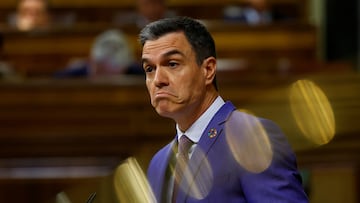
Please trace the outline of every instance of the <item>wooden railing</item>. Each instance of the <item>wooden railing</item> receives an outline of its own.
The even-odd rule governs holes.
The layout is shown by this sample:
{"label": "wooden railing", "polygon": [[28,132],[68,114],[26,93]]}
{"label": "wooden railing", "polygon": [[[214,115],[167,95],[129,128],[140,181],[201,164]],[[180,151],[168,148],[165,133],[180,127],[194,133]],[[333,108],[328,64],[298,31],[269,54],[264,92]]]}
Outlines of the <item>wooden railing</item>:
{"label": "wooden railing", "polygon": [[[58,7],[78,7],[76,6],[83,7],[110,7],[114,6],[119,7],[131,7],[135,6],[135,2],[131,0],[121,0],[123,1],[109,0],[98,1],[94,0],[78,0],[74,1],[68,0],[49,0],[50,5],[55,8]],[[224,5],[233,4],[234,2],[233,0],[215,0],[211,1],[201,0],[196,1],[186,0],[168,0],[167,3],[170,6],[185,6],[200,5],[204,6],[209,5]],[[270,5],[293,4],[300,6],[304,4],[304,1],[296,0],[271,0],[268,1]],[[3,0],[0,4],[0,8],[15,7],[17,2],[12,0]],[[243,4],[247,2],[246,0],[239,0],[235,2],[237,3]]]}
{"label": "wooden railing", "polygon": [[[88,19],[93,19],[89,22],[93,22],[94,19],[110,21],[116,15],[123,12],[136,12],[136,1],[126,0],[119,1],[113,0],[95,1],[97,0],[78,0],[74,1],[68,0],[50,0],[50,11],[55,18],[64,14],[71,13],[75,16],[77,20],[82,21]],[[198,1],[192,1],[170,0],[166,2],[166,4],[169,10],[176,12],[179,15],[187,15],[195,18],[210,19],[220,19],[224,18],[224,8],[230,5],[243,5],[248,4],[248,0],[240,0],[236,1],[230,0],[218,1],[220,0],[210,1],[206,1],[202,0]],[[267,1],[269,9],[275,13],[279,13],[281,16],[285,16],[293,22],[308,22],[308,1],[300,0],[271,0]],[[0,14],[3,18],[1,19],[6,19],[8,15],[14,12],[16,8],[17,1],[8,0],[0,1]]]}

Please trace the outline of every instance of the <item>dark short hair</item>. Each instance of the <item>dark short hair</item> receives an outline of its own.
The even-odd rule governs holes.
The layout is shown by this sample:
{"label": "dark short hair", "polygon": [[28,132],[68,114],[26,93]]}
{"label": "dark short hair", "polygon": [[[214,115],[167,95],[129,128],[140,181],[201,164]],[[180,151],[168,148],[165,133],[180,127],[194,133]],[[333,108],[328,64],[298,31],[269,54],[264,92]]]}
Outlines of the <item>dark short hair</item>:
{"label": "dark short hair", "polygon": [[[175,16],[177,17],[166,18],[153,22],[145,26],[141,31],[139,35],[139,40],[143,48],[146,41],[151,40],[155,40],[166,34],[176,32],[183,32],[195,53],[196,57],[196,61],[198,65],[201,65],[203,61],[209,57],[212,57],[216,58],[216,52],[215,43],[212,36],[204,25],[197,20],[193,19],[189,17],[181,16]],[[214,78],[213,84],[217,90],[216,78]]]}

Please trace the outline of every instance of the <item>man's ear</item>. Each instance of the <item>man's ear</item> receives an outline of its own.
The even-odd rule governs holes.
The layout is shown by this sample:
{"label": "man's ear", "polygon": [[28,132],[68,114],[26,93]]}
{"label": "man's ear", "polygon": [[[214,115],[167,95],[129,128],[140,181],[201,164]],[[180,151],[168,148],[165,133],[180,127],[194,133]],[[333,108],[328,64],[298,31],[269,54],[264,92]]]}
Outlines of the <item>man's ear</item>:
{"label": "man's ear", "polygon": [[212,57],[207,57],[203,62],[204,73],[205,75],[206,80],[206,84],[211,84],[214,79],[214,78],[216,74],[217,65],[216,64],[216,58]]}

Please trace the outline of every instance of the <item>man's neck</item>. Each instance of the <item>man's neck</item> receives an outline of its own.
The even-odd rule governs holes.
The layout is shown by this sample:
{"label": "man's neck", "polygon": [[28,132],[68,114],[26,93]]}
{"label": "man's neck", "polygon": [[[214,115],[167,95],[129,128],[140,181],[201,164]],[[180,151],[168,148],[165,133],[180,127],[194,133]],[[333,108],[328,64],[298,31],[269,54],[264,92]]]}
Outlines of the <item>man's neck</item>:
{"label": "man's neck", "polygon": [[193,123],[210,107],[219,95],[216,93],[217,94],[212,94],[212,96],[202,102],[202,104],[198,105],[194,105],[193,109],[191,109],[188,113],[187,111],[187,115],[182,116],[182,119],[175,120],[177,123],[181,131],[185,132],[188,128],[190,128]]}

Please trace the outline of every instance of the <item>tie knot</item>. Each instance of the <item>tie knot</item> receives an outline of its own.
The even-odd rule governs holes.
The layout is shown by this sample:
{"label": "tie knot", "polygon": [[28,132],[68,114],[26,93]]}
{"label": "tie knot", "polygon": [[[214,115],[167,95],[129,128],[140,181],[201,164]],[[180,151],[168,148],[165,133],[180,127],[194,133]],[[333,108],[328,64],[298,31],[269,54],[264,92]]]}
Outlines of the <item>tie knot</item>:
{"label": "tie knot", "polygon": [[190,148],[193,144],[193,143],[186,135],[182,135],[179,140],[178,147],[178,152],[179,154],[183,154],[183,155],[187,153],[188,153],[188,152]]}

